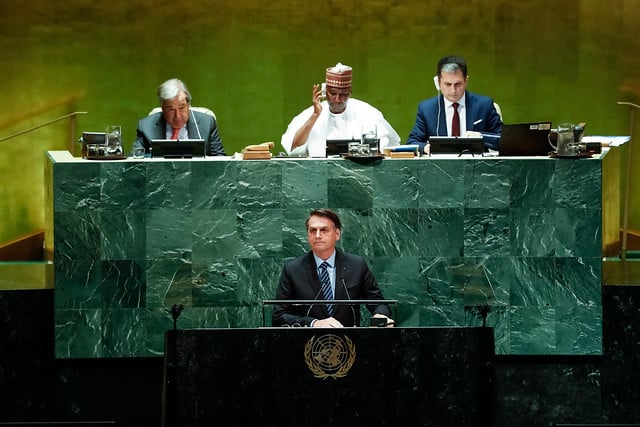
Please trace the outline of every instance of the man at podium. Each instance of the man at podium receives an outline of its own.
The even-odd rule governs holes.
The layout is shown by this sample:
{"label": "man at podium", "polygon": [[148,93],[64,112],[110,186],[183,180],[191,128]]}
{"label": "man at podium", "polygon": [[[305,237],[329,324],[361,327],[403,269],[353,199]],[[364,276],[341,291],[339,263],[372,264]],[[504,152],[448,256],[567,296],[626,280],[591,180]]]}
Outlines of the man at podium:
{"label": "man at podium", "polygon": [[[307,237],[311,251],[286,263],[281,273],[276,296],[277,300],[317,300],[318,304],[279,304],[275,306],[272,318],[272,326],[302,326],[338,328],[346,326],[360,326],[360,310],[357,304],[347,305],[331,304],[330,300],[384,300],[383,296],[373,275],[362,257],[337,250],[335,246],[341,235],[341,223],[337,214],[330,209],[317,209],[312,211],[306,221]],[[379,318],[388,326],[392,326],[394,322],[390,318],[390,308],[383,303],[366,305],[374,318]]]}

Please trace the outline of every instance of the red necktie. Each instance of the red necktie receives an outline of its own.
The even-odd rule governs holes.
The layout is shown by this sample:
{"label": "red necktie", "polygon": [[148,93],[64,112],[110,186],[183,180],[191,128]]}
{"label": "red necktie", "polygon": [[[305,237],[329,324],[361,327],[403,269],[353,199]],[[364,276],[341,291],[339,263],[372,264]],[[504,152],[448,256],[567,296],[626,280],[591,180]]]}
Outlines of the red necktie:
{"label": "red necktie", "polygon": [[453,114],[452,125],[452,136],[460,136],[460,120],[457,108],[459,104],[457,103],[453,103],[452,105],[454,110]]}
{"label": "red necktie", "polygon": [[180,128],[173,128],[173,131],[171,139],[173,139],[177,140],[179,136]]}

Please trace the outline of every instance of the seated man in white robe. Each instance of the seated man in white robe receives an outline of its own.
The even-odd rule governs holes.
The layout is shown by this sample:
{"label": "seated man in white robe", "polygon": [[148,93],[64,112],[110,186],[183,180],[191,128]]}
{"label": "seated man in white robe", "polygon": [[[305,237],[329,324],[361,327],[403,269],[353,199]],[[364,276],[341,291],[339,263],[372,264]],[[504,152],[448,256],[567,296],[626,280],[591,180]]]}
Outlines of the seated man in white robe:
{"label": "seated man in white robe", "polygon": [[351,139],[360,140],[363,128],[375,125],[379,141],[378,148],[381,153],[385,148],[399,145],[400,139],[398,134],[384,118],[381,112],[367,103],[351,97],[352,91],[352,68],[338,62],[337,66],[326,69],[326,100],[323,100],[322,85],[318,84],[313,85],[312,92],[312,105],[293,118],[281,140],[281,144],[289,156],[326,157],[326,139]]}

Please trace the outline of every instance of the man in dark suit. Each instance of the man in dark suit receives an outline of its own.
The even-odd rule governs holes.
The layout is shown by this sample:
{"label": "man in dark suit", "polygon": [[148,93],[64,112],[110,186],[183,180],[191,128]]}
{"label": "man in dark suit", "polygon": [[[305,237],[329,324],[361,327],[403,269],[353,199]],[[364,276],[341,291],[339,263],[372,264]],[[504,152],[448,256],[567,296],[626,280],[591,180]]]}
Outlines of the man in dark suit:
{"label": "man in dark suit", "polygon": [[[341,235],[341,224],[338,215],[329,209],[315,209],[306,220],[307,236],[311,251],[286,263],[282,271],[277,289],[276,300],[326,300],[334,299],[343,300],[356,299],[379,300],[384,299],[376,281],[363,258],[337,250],[335,246]],[[310,305],[278,305],[273,309],[272,326],[298,326],[329,327],[360,326],[360,313],[358,305],[341,305],[314,304]],[[385,319],[387,326],[392,326],[393,322],[389,317],[391,313],[388,306],[384,304],[374,304],[366,306],[374,317]],[[324,296],[323,281],[330,285],[332,295]],[[323,274],[324,262],[328,274]]]}
{"label": "man in dark suit", "polygon": [[[499,137],[502,127],[502,121],[492,99],[486,96],[471,93],[466,90],[469,78],[465,60],[457,56],[447,56],[439,60],[437,68],[437,77],[434,81],[440,93],[435,97],[423,101],[419,104],[415,124],[406,143],[420,145],[420,153],[428,153],[428,144],[429,136],[465,136],[471,133],[482,134],[485,147],[498,149]],[[454,125],[457,118],[458,124]]]}
{"label": "man in dark suit", "polygon": [[157,94],[162,111],[148,116],[140,120],[138,124],[136,140],[133,146],[143,146],[146,152],[150,152],[151,140],[158,139],[205,139],[205,155],[211,156],[225,155],[218,131],[216,120],[214,116],[191,109],[191,95],[185,84],[177,79],[170,79],[161,84],[158,89]]}

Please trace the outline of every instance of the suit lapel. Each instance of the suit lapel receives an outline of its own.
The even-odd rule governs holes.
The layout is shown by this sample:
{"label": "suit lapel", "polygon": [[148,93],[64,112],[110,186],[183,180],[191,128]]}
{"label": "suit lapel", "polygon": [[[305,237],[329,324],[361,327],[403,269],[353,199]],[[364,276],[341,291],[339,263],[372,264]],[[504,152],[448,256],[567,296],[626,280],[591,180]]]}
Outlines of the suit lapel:
{"label": "suit lapel", "polygon": [[466,122],[466,126],[468,130],[473,130],[473,120],[474,116],[472,113],[472,108],[473,104],[470,96],[468,92],[465,92],[465,110]]}
{"label": "suit lapel", "polygon": [[194,121],[197,120],[195,112],[190,112],[190,117],[188,121],[187,120],[187,125],[188,135],[190,139],[198,139],[198,132],[195,125],[194,126]]}
{"label": "suit lapel", "polygon": [[347,268],[346,261],[344,254],[336,249],[335,268],[336,275],[335,280],[335,292],[334,299],[348,299],[345,291],[344,276],[344,272]]}
{"label": "suit lapel", "polygon": [[439,120],[437,136],[447,136],[448,132],[447,131],[447,125],[445,109],[444,95],[440,94],[438,101],[438,106],[440,114],[436,110],[436,117],[439,116]]}
{"label": "suit lapel", "polygon": [[153,139],[165,139],[166,137],[166,122],[162,113],[159,113],[158,119],[156,122],[153,130],[155,134]]}
{"label": "suit lapel", "polygon": [[312,252],[309,252],[307,256],[304,261],[304,268],[307,279],[311,286],[314,298],[318,298],[319,293],[321,288],[321,284],[318,275],[314,257]]}

